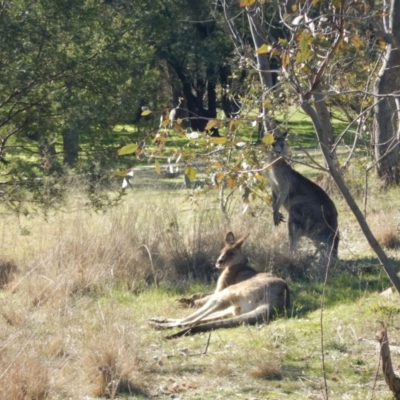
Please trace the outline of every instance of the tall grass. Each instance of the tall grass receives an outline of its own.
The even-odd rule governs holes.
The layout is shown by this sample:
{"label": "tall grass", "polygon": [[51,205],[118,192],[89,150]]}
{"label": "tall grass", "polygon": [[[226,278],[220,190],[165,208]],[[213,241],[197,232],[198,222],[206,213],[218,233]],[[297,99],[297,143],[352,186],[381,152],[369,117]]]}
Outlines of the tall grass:
{"label": "tall grass", "polygon": [[[311,260],[306,251],[293,256],[288,253],[287,227],[273,228],[270,208],[259,209],[256,218],[241,214],[241,204],[232,204],[230,222],[223,217],[217,205],[206,199],[194,208],[178,194],[167,196],[151,192],[132,192],[126,202],[106,213],[84,212],[84,199],[71,195],[71,204],[63,211],[47,215],[46,219],[39,216],[26,218],[9,215],[1,218],[0,263],[0,398],[10,400],[80,399],[86,396],[113,398],[120,396],[145,398],[165,392],[167,397],[176,390],[188,390],[191,385],[186,382],[178,386],[168,381],[177,376],[204,371],[202,360],[172,361],[188,350],[179,349],[179,341],[166,345],[161,336],[149,331],[145,321],[154,313],[173,316],[181,313],[165,295],[166,291],[182,291],[195,281],[206,283],[215,279],[215,261],[228,231],[233,231],[237,237],[250,232],[244,248],[251,264],[258,270],[272,271],[288,279],[291,286],[304,285],[297,292],[297,302],[313,298],[313,304],[318,304],[319,266]],[[297,341],[278,326],[265,337],[262,332],[248,332],[246,337],[232,336],[233,345],[221,341],[206,373],[207,379],[233,379],[236,369],[247,368],[250,378],[265,381],[284,379],[287,368],[283,368],[284,351],[277,350],[282,339]],[[343,221],[343,239],[351,238],[350,231],[358,231],[351,220]],[[275,349],[265,342],[270,339],[277,343]],[[253,346],[260,346],[260,354],[254,354]],[[163,381],[162,389],[156,379]],[[354,285],[360,284],[356,276]]]}

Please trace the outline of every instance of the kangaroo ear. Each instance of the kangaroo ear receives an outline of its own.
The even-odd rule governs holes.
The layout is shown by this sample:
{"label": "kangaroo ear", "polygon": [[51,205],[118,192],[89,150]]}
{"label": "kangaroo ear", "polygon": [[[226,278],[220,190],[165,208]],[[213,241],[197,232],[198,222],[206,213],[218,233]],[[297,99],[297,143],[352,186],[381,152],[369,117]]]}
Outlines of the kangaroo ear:
{"label": "kangaroo ear", "polygon": [[232,232],[228,232],[225,239],[225,243],[231,245],[235,244],[235,238],[233,233]]}
{"label": "kangaroo ear", "polygon": [[250,233],[248,233],[246,234],[236,242],[236,247],[240,247],[247,238],[249,237]]}

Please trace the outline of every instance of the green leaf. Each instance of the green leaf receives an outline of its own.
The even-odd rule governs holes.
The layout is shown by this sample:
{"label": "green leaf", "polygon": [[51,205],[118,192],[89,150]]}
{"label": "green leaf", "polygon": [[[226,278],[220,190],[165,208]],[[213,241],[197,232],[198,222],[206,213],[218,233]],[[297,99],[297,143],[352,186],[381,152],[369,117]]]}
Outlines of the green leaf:
{"label": "green leaf", "polygon": [[212,137],[210,140],[211,143],[216,144],[223,144],[227,142],[227,138],[225,137]]}
{"label": "green leaf", "polygon": [[190,181],[193,182],[195,180],[196,176],[196,170],[192,167],[187,167],[185,170],[185,176],[187,176]]}
{"label": "green leaf", "polygon": [[304,53],[305,51],[306,53],[309,48],[309,41],[308,41],[306,36],[304,35],[303,35],[300,41],[299,46],[300,47],[300,51]]}
{"label": "green leaf", "polygon": [[161,172],[161,168],[160,164],[158,160],[156,160],[155,163],[155,169],[158,174],[162,173]]}
{"label": "green leaf", "polygon": [[122,148],[118,150],[118,155],[125,155],[134,153],[137,149],[138,148],[137,144],[132,143],[122,147]]}
{"label": "green leaf", "polygon": [[275,140],[273,134],[269,133],[267,135],[266,134],[262,140],[265,145],[271,145],[274,141]]}

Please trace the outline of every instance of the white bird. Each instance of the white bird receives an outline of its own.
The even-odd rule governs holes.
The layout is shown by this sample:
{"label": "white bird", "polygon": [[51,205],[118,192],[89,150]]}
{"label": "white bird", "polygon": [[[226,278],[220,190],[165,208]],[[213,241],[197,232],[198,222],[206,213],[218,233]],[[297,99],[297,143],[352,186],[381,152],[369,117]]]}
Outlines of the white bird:
{"label": "white bird", "polygon": [[130,182],[134,175],[134,173],[133,169],[130,169],[124,178],[122,184],[122,189],[126,189],[129,185],[133,190],[133,187]]}

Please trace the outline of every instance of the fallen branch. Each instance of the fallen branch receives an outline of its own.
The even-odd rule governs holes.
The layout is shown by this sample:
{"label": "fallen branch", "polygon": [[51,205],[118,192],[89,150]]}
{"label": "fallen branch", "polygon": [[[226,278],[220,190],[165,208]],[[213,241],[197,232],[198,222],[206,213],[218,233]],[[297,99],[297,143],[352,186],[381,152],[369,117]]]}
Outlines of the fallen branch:
{"label": "fallen branch", "polygon": [[382,369],[386,384],[390,387],[389,388],[393,393],[396,399],[400,399],[400,378],[394,373],[392,364],[391,359],[390,350],[388,340],[386,327],[384,326],[381,332],[377,332],[376,338],[380,344],[380,354],[382,361]]}

